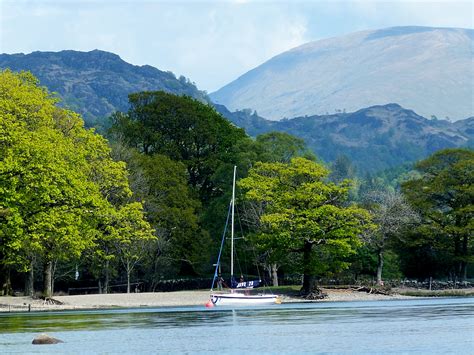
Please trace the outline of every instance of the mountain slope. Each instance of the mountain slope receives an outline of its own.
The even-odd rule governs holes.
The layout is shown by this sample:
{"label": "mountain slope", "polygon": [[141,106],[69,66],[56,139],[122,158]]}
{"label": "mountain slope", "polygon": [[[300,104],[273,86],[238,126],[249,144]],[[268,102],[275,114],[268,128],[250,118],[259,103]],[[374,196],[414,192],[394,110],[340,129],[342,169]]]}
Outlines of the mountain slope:
{"label": "mountain slope", "polygon": [[397,104],[370,107],[351,113],[341,113],[330,115],[302,117],[279,121],[268,121],[247,110],[232,113],[223,106],[215,105],[218,111],[237,125],[245,129],[251,135],[255,136],[259,134],[271,131],[283,131],[304,139],[309,148],[315,152],[317,156],[328,162],[334,161],[339,155],[345,155],[350,158],[358,169],[359,173],[374,172],[397,166],[409,162],[413,162],[424,158],[436,151],[444,148],[469,146],[474,148],[474,118],[458,121],[454,123],[444,120],[429,120],[418,115],[414,112],[403,108]]}
{"label": "mountain slope", "polygon": [[469,29],[414,27],[396,27],[373,31],[366,31],[309,43],[276,56],[210,95],[212,100],[233,110],[247,108],[257,110],[260,115],[274,121],[286,117],[333,113],[337,110],[355,111],[368,106],[397,102],[404,107],[412,109],[424,117],[435,115],[442,118],[460,119],[474,115],[473,103],[474,63],[474,31]]}
{"label": "mountain slope", "polygon": [[83,52],[68,50],[59,52],[34,52],[30,54],[0,54],[0,69],[9,68],[14,71],[29,70],[39,79],[41,84],[47,87],[51,91],[57,92],[64,101],[64,105],[82,114],[87,124],[92,125],[98,123],[97,120],[105,117],[117,110],[126,111],[128,107],[128,94],[135,92],[149,90],[161,90],[180,95],[189,95],[201,101],[207,101],[207,95],[198,89],[184,77],[176,78],[173,73],[161,71],[151,66],[135,66],[125,62],[116,54],[98,50]]}
{"label": "mountain slope", "polygon": [[[277,122],[266,120],[250,110],[231,112],[224,105],[214,104],[215,108],[224,116],[253,136],[273,130],[287,132],[304,139],[308,145],[316,154],[327,162],[331,162],[339,155],[343,154],[349,157],[358,168],[360,173],[381,170],[423,158],[438,149],[461,146],[474,146],[474,117],[453,123],[443,120],[429,120],[418,115],[395,104],[371,107],[351,113],[339,113],[330,115],[301,117]],[[134,92],[148,90],[163,90],[177,94],[186,94],[203,101],[207,100],[206,95],[183,78],[176,79],[174,75],[149,66],[138,67],[127,63],[114,54],[100,51],[85,52],[64,51],[55,53],[45,53],[37,52],[27,55],[0,55],[0,68],[8,67],[14,70],[31,70],[49,90],[58,92],[68,106],[84,115],[89,125],[102,125],[105,116],[116,110],[126,111],[128,106],[127,94]]]}

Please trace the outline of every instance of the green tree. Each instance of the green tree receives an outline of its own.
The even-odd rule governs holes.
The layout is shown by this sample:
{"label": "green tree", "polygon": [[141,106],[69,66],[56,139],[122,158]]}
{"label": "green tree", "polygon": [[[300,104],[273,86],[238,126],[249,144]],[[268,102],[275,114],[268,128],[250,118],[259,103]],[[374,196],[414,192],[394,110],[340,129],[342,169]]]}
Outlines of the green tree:
{"label": "green tree", "polygon": [[313,153],[308,150],[304,141],[304,140],[296,137],[284,132],[270,132],[257,136],[255,143],[258,156],[256,160],[264,162],[277,162],[288,163],[293,158],[299,156],[304,157],[310,160],[317,160]]}
{"label": "green tree", "polygon": [[182,163],[173,161],[166,156],[159,154],[148,156],[134,154],[130,165],[134,171],[141,171],[140,176],[135,176],[131,183],[137,188],[136,197],[143,200],[148,219],[155,229],[159,239],[150,251],[152,253],[148,261],[151,268],[151,274],[157,277],[158,267],[163,260],[158,260],[164,258],[168,260],[169,271],[181,275],[202,273],[202,264],[208,262],[209,258],[210,236],[199,226],[198,211],[201,207],[201,203],[193,195],[186,181],[186,167]]}
{"label": "green tree", "polygon": [[[270,132],[257,136],[255,141],[245,149],[241,149],[248,154],[253,153],[251,159],[246,160],[250,168],[255,162],[255,161],[289,163],[291,159],[299,156],[315,161],[316,157],[308,150],[304,141],[287,133],[281,132]],[[289,263],[288,253],[280,250],[276,247],[267,243],[262,243],[263,239],[267,240],[267,238],[256,238],[254,245],[261,254],[259,259],[263,261],[264,266],[269,272],[270,277],[274,286],[278,286],[278,270],[281,266]],[[243,201],[241,209],[243,210],[242,217],[251,234],[257,232],[262,233],[260,219],[265,210],[264,202],[248,201]],[[248,172],[245,169],[240,175],[246,176]],[[244,162],[245,160],[239,158],[239,161]]]}
{"label": "green tree", "polygon": [[287,252],[302,253],[302,264],[303,282],[302,293],[311,297],[315,289],[315,277],[347,268],[347,257],[354,253],[356,247],[361,244],[359,236],[366,228],[370,227],[370,217],[367,211],[355,206],[346,206],[348,188],[346,184],[337,185],[326,181],[329,171],[321,165],[303,158],[293,158],[288,164],[280,163],[258,163],[249,171],[249,176],[239,182],[239,186],[245,190],[245,199],[265,204],[265,212],[261,215],[262,231],[260,236],[262,243],[271,245]]}
{"label": "green tree", "polygon": [[[103,230],[103,216],[108,215],[108,211],[124,204],[131,193],[128,187],[125,164],[112,161],[106,141],[92,131],[84,129],[82,119],[73,112],[58,107],[56,99],[49,94],[47,90],[39,86],[37,80],[29,73],[14,74],[8,70],[0,73],[0,204],[8,211],[0,228],[2,263],[21,271],[31,270],[32,260],[38,256],[43,264],[44,297],[51,297],[53,290],[53,264],[59,261],[65,261],[80,257],[85,250],[96,246],[95,242]],[[144,219],[135,214],[136,218]]]}
{"label": "green tree", "polygon": [[111,129],[111,134],[129,145],[148,155],[156,153],[166,155],[173,160],[182,162],[186,166],[189,184],[199,193],[200,200],[206,203],[212,198],[221,194],[220,188],[216,186],[213,176],[221,164],[227,162],[234,163],[233,148],[240,140],[248,138],[243,130],[234,126],[211,107],[189,97],[172,95],[161,91],[130,94],[129,99],[131,107],[127,114],[117,113],[112,116],[113,125]]}
{"label": "green tree", "polygon": [[155,238],[153,231],[148,222],[142,218],[143,214],[142,210],[143,206],[139,203],[130,203],[117,210],[111,223],[107,227],[109,234],[113,236],[113,240],[118,257],[126,271],[127,283],[127,293],[130,293],[130,281],[131,275],[135,268],[144,258],[149,245]]}
{"label": "green tree", "polygon": [[[146,210],[153,204],[162,206],[164,214],[151,222],[160,235],[155,255],[162,255],[153,260],[171,260],[166,266],[175,266],[177,260],[181,260],[178,273],[198,274],[204,270],[202,263],[209,265],[209,260],[205,260],[209,252],[209,236],[217,236],[213,242],[216,248],[226,210],[228,185],[231,180],[232,165],[238,164],[244,173],[255,159],[254,144],[242,129],[236,127],[215,111],[213,107],[197,101],[189,97],[178,96],[162,92],[144,92],[129,96],[131,107],[127,114],[117,113],[112,116],[113,123],[110,133],[112,139],[134,149],[145,155],[163,161],[163,169],[153,176],[146,171],[158,170],[159,164],[152,166],[143,159],[144,166],[133,164],[132,171],[136,168],[142,184],[153,187],[150,196],[155,195],[159,198],[144,197]],[[164,182],[171,179],[185,177],[189,189],[178,189],[172,193]],[[184,223],[175,223],[180,213],[184,219]],[[159,197],[169,195],[169,201]],[[171,160],[165,162],[164,156]]]}
{"label": "green tree", "polygon": [[[467,278],[467,265],[473,261],[474,211],[474,152],[469,149],[446,149],[435,153],[430,157],[418,163],[416,167],[422,177],[404,183],[402,187],[407,199],[422,217],[422,223],[415,233],[419,240],[415,242],[420,246],[426,243],[434,243],[439,246],[438,252],[443,253],[442,246],[446,245],[451,255],[451,262],[447,265],[456,276],[463,279]],[[443,241],[449,242],[448,246]]]}
{"label": "green tree", "polygon": [[[0,74],[0,120],[2,147],[0,166],[0,200],[11,212],[3,226],[2,234],[4,253],[3,263],[14,265],[21,270],[27,270],[30,266],[33,255],[37,254],[42,257],[44,268],[44,293],[49,298],[52,291],[52,265],[54,260],[74,257],[90,244],[93,236],[87,225],[87,220],[91,212],[101,205],[97,187],[87,179],[87,164],[81,152],[75,149],[74,142],[65,138],[55,126],[56,102],[45,89],[38,87],[36,79],[27,73],[17,74],[6,71]],[[71,115],[70,119],[74,120],[75,116]]]}
{"label": "green tree", "polygon": [[336,159],[331,165],[331,170],[330,177],[331,181],[336,182],[334,183],[339,183],[346,179],[354,179],[356,174],[356,170],[352,163],[348,157],[344,155],[339,155]]}

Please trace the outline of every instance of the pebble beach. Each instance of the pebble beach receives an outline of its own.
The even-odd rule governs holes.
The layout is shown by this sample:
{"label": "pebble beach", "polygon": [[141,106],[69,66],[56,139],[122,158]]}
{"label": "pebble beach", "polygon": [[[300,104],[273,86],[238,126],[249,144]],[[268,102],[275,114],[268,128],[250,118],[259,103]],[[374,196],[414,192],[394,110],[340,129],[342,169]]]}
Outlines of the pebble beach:
{"label": "pebble beach", "polygon": [[[209,299],[209,290],[194,290],[194,291],[130,293],[76,295],[68,296],[54,296],[54,300],[58,301],[62,304],[52,304],[40,299],[33,299],[30,297],[14,297],[6,296],[0,297],[0,312],[33,311],[51,311],[74,310],[118,308],[157,307],[165,307],[204,306]],[[323,300],[311,301],[315,302],[354,301],[367,301],[397,299],[405,299],[413,297],[394,294],[390,296],[347,290],[322,289],[329,296]],[[299,298],[294,298],[286,296],[282,296],[282,303],[309,302]]]}

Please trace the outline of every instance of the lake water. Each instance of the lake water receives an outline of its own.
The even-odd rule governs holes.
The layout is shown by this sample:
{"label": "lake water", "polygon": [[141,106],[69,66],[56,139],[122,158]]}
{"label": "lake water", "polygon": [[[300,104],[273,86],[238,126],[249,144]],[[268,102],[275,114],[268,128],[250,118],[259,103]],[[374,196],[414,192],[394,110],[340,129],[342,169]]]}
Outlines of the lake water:
{"label": "lake water", "polygon": [[[66,354],[113,353],[290,353],[402,353],[474,354],[474,298],[462,298],[442,299],[424,299],[365,302],[344,302],[278,305],[262,308],[216,308],[208,310],[202,307],[125,309],[101,311],[79,311],[36,313],[8,313],[0,315],[0,353],[62,353]],[[61,339],[66,343],[53,345],[32,345],[31,340],[42,331]]]}

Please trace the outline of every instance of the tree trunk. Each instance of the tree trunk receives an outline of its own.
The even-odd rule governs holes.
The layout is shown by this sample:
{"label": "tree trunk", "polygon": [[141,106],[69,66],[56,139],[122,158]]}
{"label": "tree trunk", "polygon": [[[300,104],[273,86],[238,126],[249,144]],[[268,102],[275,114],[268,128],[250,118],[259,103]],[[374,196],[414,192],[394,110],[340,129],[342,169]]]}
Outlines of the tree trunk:
{"label": "tree trunk", "polygon": [[126,274],[127,272],[127,293],[130,293],[130,277],[131,269],[127,263]]}
{"label": "tree trunk", "polygon": [[44,262],[43,273],[43,296],[46,298],[51,298],[52,296],[52,261],[46,261]]}
{"label": "tree trunk", "polygon": [[52,264],[51,281],[51,295],[55,294],[54,293],[54,287],[56,274],[57,266],[57,260],[55,260]]}
{"label": "tree trunk", "polygon": [[311,267],[311,262],[312,244],[306,241],[304,245],[303,256],[303,285],[301,291],[302,295],[309,295],[313,289],[315,285],[315,281],[313,273]]}
{"label": "tree trunk", "polygon": [[98,288],[99,294],[102,294],[103,292],[101,279],[99,279],[98,282]]}
{"label": "tree trunk", "polygon": [[11,282],[10,267],[8,266],[3,266],[2,271],[3,275],[2,290],[1,290],[3,295],[12,295],[13,293]]}
{"label": "tree trunk", "polygon": [[377,285],[383,285],[382,277],[383,265],[384,261],[383,256],[383,251],[384,250],[380,249],[378,251],[378,256],[377,275]]}
{"label": "tree trunk", "polygon": [[103,291],[104,294],[108,294],[109,288],[109,260],[106,260],[105,269],[105,275]]}
{"label": "tree trunk", "polygon": [[461,240],[459,236],[454,236],[454,258],[458,260],[455,264],[455,276],[456,278],[461,276],[462,274],[462,261],[458,259],[460,258],[458,257],[462,256],[461,246]]}
{"label": "tree trunk", "polygon": [[463,280],[461,281],[466,281],[467,277],[467,263],[466,261],[468,257],[468,238],[466,234],[463,238],[462,247],[463,260],[461,262],[461,267],[460,278]]}
{"label": "tree trunk", "polygon": [[28,296],[33,297],[34,295],[34,263],[33,259],[30,263],[30,268],[26,275],[25,286],[25,296]]}
{"label": "tree trunk", "polygon": [[274,263],[270,265],[271,271],[272,280],[273,286],[279,286],[278,281],[278,272],[277,274],[278,268],[276,263]]}

